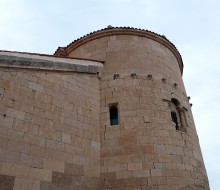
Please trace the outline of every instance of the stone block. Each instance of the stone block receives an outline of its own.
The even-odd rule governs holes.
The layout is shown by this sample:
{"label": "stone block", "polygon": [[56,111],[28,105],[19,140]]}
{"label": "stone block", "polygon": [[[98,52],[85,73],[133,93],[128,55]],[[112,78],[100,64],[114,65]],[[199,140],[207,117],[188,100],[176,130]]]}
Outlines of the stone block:
{"label": "stone block", "polygon": [[187,185],[195,183],[194,182],[192,178],[188,178],[178,177],[167,177],[167,184],[178,185],[183,185],[181,184]]}
{"label": "stone block", "polygon": [[53,159],[56,160],[60,160],[61,161],[70,162],[70,164],[73,160],[73,156],[72,153],[68,153],[59,151],[55,151],[54,149]]}
{"label": "stone block", "polygon": [[171,156],[167,154],[158,154],[159,158],[159,161],[162,162],[171,162]]}
{"label": "stone block", "polygon": [[14,120],[14,118],[8,117],[9,116],[3,117],[5,116],[0,115],[0,127],[12,128]]}
{"label": "stone block", "polygon": [[118,140],[119,145],[137,144],[135,143],[137,143],[137,132],[134,130],[125,130],[121,132]]}
{"label": "stone block", "polygon": [[37,180],[42,181],[51,182],[52,178],[52,171],[45,169],[30,168],[29,177],[29,179]]}
{"label": "stone block", "polygon": [[59,132],[53,129],[46,127],[39,127],[39,136],[49,139],[51,139],[57,141],[61,141],[61,132]]}
{"label": "stone block", "polygon": [[14,140],[10,139],[9,141],[8,139],[8,144],[7,148],[10,150],[13,150],[19,152],[28,153],[30,148],[30,144],[24,143],[23,141],[19,140]]}
{"label": "stone block", "polygon": [[143,163],[143,169],[147,170],[152,169],[154,168],[154,164],[152,163],[150,163],[146,162],[148,163]]}
{"label": "stone block", "polygon": [[41,181],[40,186],[40,190],[51,190],[51,183],[47,182]]}
{"label": "stone block", "polygon": [[55,171],[60,172],[64,172],[64,161],[53,160],[49,159],[45,159],[44,161],[43,168],[47,170]]}
{"label": "stone block", "polygon": [[35,106],[31,105],[18,101],[14,101],[14,109],[19,110],[26,112],[32,113],[34,108],[34,107]]}
{"label": "stone block", "polygon": [[21,177],[27,178],[29,174],[29,167],[16,164],[9,163],[5,162],[3,162],[2,167],[1,174],[6,175],[12,176]]}
{"label": "stone block", "polygon": [[31,145],[29,153],[32,155],[45,158],[53,159],[53,150],[42,147],[41,146]]}
{"label": "stone block", "polygon": [[79,165],[66,162],[65,164],[64,173],[69,174],[76,176],[83,176],[84,174],[84,167],[83,165]]}
{"label": "stone block", "polygon": [[7,147],[8,141],[8,139],[6,138],[1,137],[0,140],[0,148],[4,148]]}
{"label": "stone block", "polygon": [[41,157],[31,155],[22,153],[21,156],[21,161],[20,161],[23,165],[32,167],[37,168],[43,168],[43,158]]}
{"label": "stone block", "polygon": [[148,178],[148,184],[149,186],[156,185],[166,185],[167,183],[166,177],[152,177]]}
{"label": "stone block", "polygon": [[157,176],[162,176],[162,174],[161,169],[151,169],[150,172],[152,177]]}
{"label": "stone block", "polygon": [[[141,147],[139,145],[133,144],[135,145],[131,144],[129,145],[128,145],[124,148],[126,153],[128,154],[126,155],[136,155],[134,154],[139,155],[142,153]],[[124,154],[125,153],[121,154],[124,155]]]}
{"label": "stone block", "polygon": [[24,121],[16,119],[13,125],[13,129],[24,132],[30,133],[36,135],[38,134],[38,125],[33,124],[26,121]]}
{"label": "stone block", "polygon": [[52,149],[60,151],[64,151],[64,143],[62,142],[51,140],[47,139],[46,142],[46,148]]}
{"label": "stone block", "polygon": [[132,178],[132,171],[122,171],[120,172],[116,172],[116,178],[119,179],[123,179]]}
{"label": "stone block", "polygon": [[0,83],[0,87],[5,89],[9,89],[10,87],[10,81],[9,80],[5,80],[1,78]]}
{"label": "stone block", "polygon": [[69,144],[71,143],[71,134],[66,133],[62,133],[62,142]]}
{"label": "stone block", "polygon": [[97,166],[87,166],[89,167],[85,166],[84,169],[84,175],[87,177],[91,177],[100,178],[100,166],[96,165]]}
{"label": "stone block", "polygon": [[40,181],[23,178],[17,177],[16,176],[13,190],[40,190]]}
{"label": "stone block", "polygon": [[166,163],[166,168],[169,169],[173,169],[171,170],[177,169],[177,164],[175,163]]}
{"label": "stone block", "polygon": [[34,145],[45,147],[45,145],[46,139],[38,136],[26,133],[25,133],[24,137],[24,141],[27,143]]}
{"label": "stone block", "polygon": [[154,163],[155,170],[156,169],[164,169],[165,167],[165,163]]}
{"label": "stone block", "polygon": [[150,175],[150,170],[134,170],[136,171],[132,171],[133,177],[135,178],[138,177],[136,178],[143,177],[149,177]]}
{"label": "stone block", "polygon": [[153,151],[153,146],[151,145],[141,145],[141,148],[144,154],[152,154],[154,150]]}
{"label": "stone block", "polygon": [[138,136],[138,143],[143,144],[154,144],[158,143],[158,138],[157,137],[143,136]]}
{"label": "stone block", "polygon": [[128,170],[141,170],[142,168],[142,163],[129,163],[128,166]]}
{"label": "stone block", "polygon": [[11,108],[7,108],[6,115],[10,117],[22,120],[24,120],[25,116],[25,112],[21,111],[22,110],[18,110]]}
{"label": "stone block", "polygon": [[13,176],[4,175],[0,175],[0,189],[3,190],[13,190],[15,179],[15,177]]}
{"label": "stone block", "polygon": [[39,91],[42,92],[43,90],[43,86],[33,82],[29,82],[29,88],[35,90],[35,91]]}
{"label": "stone block", "polygon": [[154,145],[154,152],[158,154],[166,154],[166,152],[165,145],[159,145],[161,144],[158,145]]}
{"label": "stone block", "polygon": [[144,116],[144,123],[150,123],[150,120],[148,116]]}
{"label": "stone block", "polygon": [[[25,119],[24,117],[25,121],[27,121],[37,125],[44,126],[45,124],[45,117],[39,116],[34,114],[28,113],[25,114]],[[40,104],[40,106],[43,106],[41,102],[35,102],[36,104]]]}
{"label": "stone block", "polygon": [[1,147],[0,152],[0,160],[2,161],[14,163],[19,163],[20,159],[20,153],[16,151],[13,150],[3,149]]}
{"label": "stone block", "polygon": [[[62,173],[58,172],[53,172],[52,175],[52,185],[59,185],[59,186],[63,187],[62,189],[64,188],[65,190],[65,186],[73,185],[72,175]],[[52,187],[53,190],[53,186]]]}
{"label": "stone block", "polygon": [[0,135],[1,137],[15,140],[23,140],[24,134],[23,132],[15,131],[12,129],[7,128],[2,126],[1,128],[0,126]]}
{"label": "stone block", "polygon": [[91,149],[95,150],[96,151],[100,151],[101,145],[101,143],[97,141],[91,140]]}

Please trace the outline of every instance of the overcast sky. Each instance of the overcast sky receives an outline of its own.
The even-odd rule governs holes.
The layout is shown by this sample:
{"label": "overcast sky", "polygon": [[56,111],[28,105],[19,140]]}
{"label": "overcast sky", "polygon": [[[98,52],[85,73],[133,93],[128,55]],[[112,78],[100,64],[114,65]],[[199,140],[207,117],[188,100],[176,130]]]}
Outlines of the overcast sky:
{"label": "overcast sky", "polygon": [[58,46],[65,46],[74,40],[90,32],[104,28],[109,25],[116,26],[128,26],[147,29],[166,36],[169,40],[175,44],[182,56],[184,64],[184,70],[183,77],[188,95],[191,97],[192,108],[209,179],[211,190],[220,190],[220,184],[220,143],[220,118],[219,114],[220,104],[220,36],[220,0],[37,0],[0,0],[0,50],[5,50],[31,52],[49,54],[53,54]]}

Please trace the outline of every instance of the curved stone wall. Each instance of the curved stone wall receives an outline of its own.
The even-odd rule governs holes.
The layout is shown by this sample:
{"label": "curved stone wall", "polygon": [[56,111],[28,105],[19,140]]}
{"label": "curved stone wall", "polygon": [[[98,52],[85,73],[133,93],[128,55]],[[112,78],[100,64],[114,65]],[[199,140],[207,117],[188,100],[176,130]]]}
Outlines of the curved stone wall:
{"label": "curved stone wall", "polygon": [[[121,29],[121,33],[115,33],[113,29],[108,29],[92,38],[93,34],[86,37],[74,43],[65,49],[66,55],[70,57],[77,57],[91,59],[95,59],[105,61],[100,80],[101,104],[101,177],[103,189],[144,189],[175,190],[188,187],[193,188],[209,189],[208,182],[197,135],[189,102],[187,97],[182,79],[182,60],[178,57],[179,53],[167,40],[155,34],[147,35],[142,35],[142,32],[134,34],[128,33],[129,29]],[[119,114],[119,125],[110,126],[109,108],[112,104],[117,105]],[[172,106],[178,111],[177,123],[171,116]]]}

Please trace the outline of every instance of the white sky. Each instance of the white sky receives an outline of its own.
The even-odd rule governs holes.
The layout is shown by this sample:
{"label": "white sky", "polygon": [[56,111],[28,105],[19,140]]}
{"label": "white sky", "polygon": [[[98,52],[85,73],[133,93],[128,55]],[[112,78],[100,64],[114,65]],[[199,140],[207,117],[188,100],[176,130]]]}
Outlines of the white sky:
{"label": "white sky", "polygon": [[165,36],[176,45],[182,56],[184,63],[184,72],[183,76],[187,92],[191,99],[193,113],[208,174],[211,190],[215,190],[220,189],[220,152],[217,151],[220,146],[219,134],[220,130],[219,110],[220,106],[220,47],[220,0],[37,0],[0,0],[0,50],[22,51],[49,54],[53,54],[58,46],[65,46],[74,40],[90,32],[104,28],[109,25],[116,26],[128,26],[151,30]]}

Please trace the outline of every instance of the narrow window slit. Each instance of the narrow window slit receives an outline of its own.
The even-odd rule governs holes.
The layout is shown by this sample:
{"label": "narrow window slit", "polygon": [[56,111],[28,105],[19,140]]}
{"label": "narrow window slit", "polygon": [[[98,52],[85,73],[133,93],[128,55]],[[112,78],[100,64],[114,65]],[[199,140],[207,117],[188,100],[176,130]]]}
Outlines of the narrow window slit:
{"label": "narrow window slit", "polygon": [[172,121],[175,123],[176,130],[179,130],[178,119],[176,112],[172,111],[171,114]]}
{"label": "narrow window slit", "polygon": [[118,125],[119,121],[118,116],[118,109],[117,105],[111,105],[109,109],[110,115],[110,124],[111,126]]}

